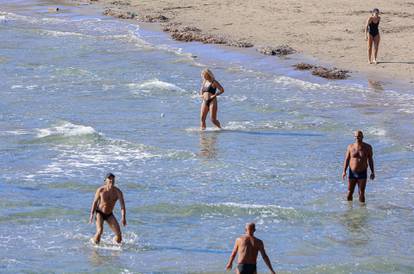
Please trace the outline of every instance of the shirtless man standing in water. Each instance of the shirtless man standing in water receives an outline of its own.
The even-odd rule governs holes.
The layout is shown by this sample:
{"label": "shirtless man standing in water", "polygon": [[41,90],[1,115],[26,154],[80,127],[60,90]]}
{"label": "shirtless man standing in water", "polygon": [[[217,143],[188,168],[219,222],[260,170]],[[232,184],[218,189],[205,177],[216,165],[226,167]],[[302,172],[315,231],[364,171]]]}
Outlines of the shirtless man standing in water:
{"label": "shirtless man standing in water", "polygon": [[95,236],[91,239],[95,244],[99,244],[103,230],[103,225],[104,221],[106,221],[115,234],[114,242],[121,243],[122,239],[121,230],[119,225],[113,213],[113,209],[118,199],[120,201],[121,209],[122,219],[121,219],[123,226],[126,226],[126,213],[125,204],[122,192],[118,188],[114,186],[115,182],[115,177],[112,173],[108,173],[105,177],[105,185],[97,189],[92,205],[91,209],[89,222],[93,224],[93,217],[96,212],[96,232]]}
{"label": "shirtless man standing in water", "polygon": [[227,270],[231,270],[234,258],[238,253],[238,264],[236,272],[238,274],[256,274],[257,270],[256,266],[258,254],[260,252],[263,259],[270,270],[272,274],[275,274],[268,256],[265,251],[263,242],[259,238],[254,237],[255,227],[255,223],[250,223],[246,225],[245,230],[246,234],[240,237],[236,240],[235,245],[226,268]]}
{"label": "shirtless man standing in water", "polygon": [[365,203],[365,191],[367,179],[367,170],[369,165],[371,172],[370,179],[374,180],[375,176],[374,169],[373,155],[373,151],[371,145],[363,142],[363,134],[361,130],[357,130],[354,135],[356,142],[348,146],[344,162],[342,178],[345,179],[347,174],[347,170],[349,166],[349,179],[347,200],[352,202],[353,198],[353,193],[356,185],[358,185],[359,193],[359,200],[361,203]]}

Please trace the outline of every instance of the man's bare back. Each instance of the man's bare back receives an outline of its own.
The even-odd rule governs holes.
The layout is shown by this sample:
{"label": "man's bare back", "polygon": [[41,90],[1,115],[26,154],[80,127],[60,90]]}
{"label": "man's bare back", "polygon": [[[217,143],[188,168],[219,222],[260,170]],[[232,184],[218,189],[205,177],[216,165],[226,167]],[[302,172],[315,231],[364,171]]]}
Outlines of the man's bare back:
{"label": "man's bare back", "polygon": [[259,239],[253,236],[245,235],[243,236],[242,236],[236,240],[238,247],[238,263],[249,264],[256,264],[259,251],[264,248],[263,247],[263,242]]}
{"label": "man's bare back", "polygon": [[232,264],[237,254],[238,256],[238,263],[236,273],[239,274],[256,274],[257,270],[256,265],[259,251],[261,255],[266,264],[271,271],[272,274],[275,274],[271,264],[270,260],[265,251],[263,242],[259,238],[254,237],[255,227],[255,223],[248,223],[245,228],[246,234],[236,239],[235,245],[226,268],[228,270],[232,269]]}

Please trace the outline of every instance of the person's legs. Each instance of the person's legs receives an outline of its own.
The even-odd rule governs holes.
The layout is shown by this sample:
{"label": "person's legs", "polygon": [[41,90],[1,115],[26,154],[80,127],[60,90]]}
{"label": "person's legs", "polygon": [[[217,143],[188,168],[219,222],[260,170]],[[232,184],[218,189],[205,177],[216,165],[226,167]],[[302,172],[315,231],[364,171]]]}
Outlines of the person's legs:
{"label": "person's legs", "polygon": [[207,105],[206,101],[203,101],[202,105],[201,106],[200,114],[201,124],[201,128],[202,130],[206,129],[206,120],[209,109],[208,105]]}
{"label": "person's legs", "polygon": [[357,181],[356,179],[349,179],[348,190],[347,200],[350,201],[354,200],[353,199],[353,195]]}
{"label": "person's legs", "polygon": [[96,213],[96,222],[95,220],[96,226],[96,233],[92,240],[95,244],[99,244],[100,242],[101,236],[103,232],[103,223],[104,221],[102,215],[98,213]]}
{"label": "person's legs", "polygon": [[376,65],[377,61],[377,57],[379,46],[380,40],[380,36],[379,34],[375,36],[373,40],[374,44],[374,62]]}
{"label": "person's legs", "polygon": [[369,33],[367,42],[368,58],[368,63],[370,64],[372,63],[371,59],[372,61],[372,49],[373,39],[372,34],[371,36]]}
{"label": "person's legs", "polygon": [[217,118],[217,114],[218,108],[217,99],[214,99],[210,104],[210,111],[211,119],[212,123],[218,127],[218,128],[222,128],[221,127],[220,123]]}
{"label": "person's legs", "polygon": [[122,236],[120,227],[114,215],[111,215],[107,220],[108,224],[112,230],[115,234],[113,241],[120,244],[122,240]]}
{"label": "person's legs", "polygon": [[358,182],[359,201],[362,203],[365,203],[365,191],[367,179],[359,179]]}

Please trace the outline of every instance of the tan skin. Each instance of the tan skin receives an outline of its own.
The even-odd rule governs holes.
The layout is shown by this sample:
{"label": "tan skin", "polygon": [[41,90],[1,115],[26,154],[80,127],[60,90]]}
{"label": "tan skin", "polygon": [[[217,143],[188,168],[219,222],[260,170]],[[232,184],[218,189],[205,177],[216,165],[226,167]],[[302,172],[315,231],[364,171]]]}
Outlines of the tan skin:
{"label": "tan skin", "polygon": [[[363,142],[363,133],[360,131],[356,131],[354,135],[356,141],[354,144],[350,144],[347,149],[344,162],[342,178],[345,179],[347,174],[348,166],[352,171],[359,172],[364,171],[369,167],[371,171],[370,179],[374,180],[375,176],[374,169],[373,155],[373,151],[371,145]],[[355,189],[356,185],[358,185],[359,195],[359,200],[361,203],[365,203],[365,191],[367,179],[349,179],[348,184],[348,189],[347,200],[352,202],[353,198],[353,193]]]}
{"label": "tan skin", "polygon": [[[235,245],[228,262],[226,266],[226,270],[231,270],[234,259],[238,254],[238,264],[256,264],[257,261],[259,251],[264,261],[272,274],[275,274],[271,263],[269,258],[266,253],[263,242],[259,239],[254,236],[255,229],[253,224],[247,224],[245,230],[246,234],[236,239]],[[239,274],[238,268],[235,273]]]}
{"label": "tan skin", "polygon": [[[380,18],[379,14],[375,12],[367,20],[365,28],[365,39],[367,40],[368,60],[368,64],[373,64],[371,63],[377,64],[377,57],[380,40],[380,34],[379,34],[374,37],[368,33],[369,24],[372,22],[376,23],[375,24],[379,23],[381,18]],[[372,47],[374,44],[374,59],[372,62]]]}
{"label": "tan skin", "polygon": [[[126,213],[125,204],[122,192],[118,188],[114,186],[115,182],[115,177],[110,177],[105,180],[105,185],[97,189],[91,208],[89,222],[93,224],[93,216],[97,209],[106,214],[111,214],[117,201],[119,200],[121,208],[122,219],[121,220],[123,226],[127,226],[126,217]],[[121,229],[114,215],[112,215],[106,220],[109,226],[115,234],[114,242],[121,243],[122,239]],[[99,244],[103,230],[103,225],[104,221],[101,214],[96,214],[96,233],[92,240],[94,243]]]}
{"label": "tan skin", "polygon": [[[209,112],[210,112],[211,121],[216,127],[221,128],[220,122],[217,118],[217,114],[218,108],[217,99],[216,97],[224,93],[224,89],[219,82],[211,78],[211,77],[208,73],[202,74],[203,82],[200,91],[200,97],[203,98],[203,102],[201,106],[200,114],[201,118],[201,129],[204,130],[206,129],[206,119]],[[213,95],[208,92],[203,92],[203,87],[210,84],[211,82],[213,87],[218,89],[217,93]],[[209,107],[205,102],[211,100]]]}

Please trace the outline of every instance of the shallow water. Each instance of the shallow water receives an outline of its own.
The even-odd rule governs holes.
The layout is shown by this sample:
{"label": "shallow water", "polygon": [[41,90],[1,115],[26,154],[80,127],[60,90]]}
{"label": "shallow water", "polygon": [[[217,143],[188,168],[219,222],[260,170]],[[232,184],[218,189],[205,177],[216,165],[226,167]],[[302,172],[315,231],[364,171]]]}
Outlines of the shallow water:
{"label": "shallow water", "polygon": [[[236,50],[195,43],[186,44],[170,41],[165,34],[94,14],[85,15],[79,8],[64,6],[59,14],[46,13],[48,2],[27,1],[0,1],[0,88],[1,92],[0,111],[0,199],[0,272],[14,272],[193,273],[222,273],[236,237],[243,232],[244,223],[254,221],[258,226],[257,236],[265,241],[267,250],[276,269],[287,273],[414,273],[414,237],[413,197],[414,131],[412,125],[414,114],[414,93],[386,87],[375,89],[357,79],[333,82],[318,79],[290,69],[284,61],[259,55],[250,50]],[[106,226],[102,247],[96,248],[87,241],[94,234],[94,226],[86,224],[94,190],[101,185],[103,176],[108,171],[114,172],[126,198],[128,226],[123,229],[125,241],[122,247],[111,245],[111,234]],[[352,130],[363,129],[367,140],[374,148],[377,179],[368,185],[366,206],[344,203],[346,188],[340,177],[344,153],[353,136]],[[211,67],[226,91],[219,99],[219,117],[226,130],[198,132],[200,70],[205,66]],[[265,271],[264,263],[260,261],[259,272]]]}

